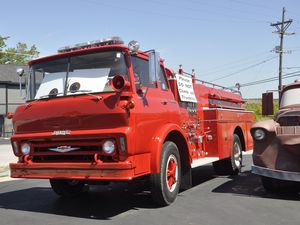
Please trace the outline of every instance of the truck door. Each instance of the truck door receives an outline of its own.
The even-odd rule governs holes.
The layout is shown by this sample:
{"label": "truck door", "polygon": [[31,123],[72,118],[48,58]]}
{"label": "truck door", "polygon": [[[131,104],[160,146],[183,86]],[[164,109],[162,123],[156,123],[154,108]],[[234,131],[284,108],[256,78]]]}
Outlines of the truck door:
{"label": "truck door", "polygon": [[158,77],[154,79],[150,77],[149,72],[149,65],[147,60],[140,58],[136,56],[132,56],[132,62],[136,85],[137,93],[138,97],[135,103],[137,112],[135,116],[136,140],[135,138],[136,148],[136,153],[145,153],[150,152],[151,145],[152,139],[155,135],[155,132],[165,124],[174,121],[174,112],[178,106],[170,89],[166,80],[165,72],[163,68],[164,67],[160,67]]}

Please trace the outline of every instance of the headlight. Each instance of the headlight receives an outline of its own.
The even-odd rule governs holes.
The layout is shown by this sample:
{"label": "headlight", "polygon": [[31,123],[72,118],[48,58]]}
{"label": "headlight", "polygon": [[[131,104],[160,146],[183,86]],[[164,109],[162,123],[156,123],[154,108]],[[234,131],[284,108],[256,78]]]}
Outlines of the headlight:
{"label": "headlight", "polygon": [[263,140],[265,138],[266,134],[264,130],[262,129],[256,129],[254,132],[254,139],[257,140]]}
{"label": "headlight", "polygon": [[25,143],[21,145],[21,152],[25,155],[29,154],[30,150],[30,145],[27,143]]}
{"label": "headlight", "polygon": [[113,141],[109,140],[108,140],[104,142],[103,145],[103,151],[107,154],[112,154],[115,150],[115,143]]}

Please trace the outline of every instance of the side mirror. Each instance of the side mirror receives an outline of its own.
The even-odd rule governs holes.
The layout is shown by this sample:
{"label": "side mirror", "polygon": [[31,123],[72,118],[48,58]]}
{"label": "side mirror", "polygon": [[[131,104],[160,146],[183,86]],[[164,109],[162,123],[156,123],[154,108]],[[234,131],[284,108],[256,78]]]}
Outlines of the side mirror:
{"label": "side mirror", "polygon": [[22,97],[22,78],[25,73],[24,69],[22,68],[18,68],[16,71],[16,72],[19,77],[19,85],[20,97]]}
{"label": "side mirror", "polygon": [[263,93],[262,96],[262,114],[263,116],[272,115],[274,114],[273,96],[273,92],[266,92],[268,93]]}
{"label": "side mirror", "polygon": [[16,71],[17,75],[20,77],[22,77],[24,74],[24,69],[22,68],[18,68]]}
{"label": "side mirror", "polygon": [[160,68],[160,57],[159,53],[153,50],[149,52],[149,82],[154,83],[158,80]]}

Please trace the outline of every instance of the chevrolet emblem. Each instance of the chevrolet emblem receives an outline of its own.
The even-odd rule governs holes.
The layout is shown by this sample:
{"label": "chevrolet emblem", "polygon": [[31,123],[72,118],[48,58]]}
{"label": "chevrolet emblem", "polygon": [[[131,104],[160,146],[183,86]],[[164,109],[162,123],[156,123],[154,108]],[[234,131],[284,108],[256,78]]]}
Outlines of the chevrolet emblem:
{"label": "chevrolet emblem", "polygon": [[63,153],[72,151],[81,149],[78,147],[64,146],[60,146],[56,148],[49,148],[50,151],[53,151]]}

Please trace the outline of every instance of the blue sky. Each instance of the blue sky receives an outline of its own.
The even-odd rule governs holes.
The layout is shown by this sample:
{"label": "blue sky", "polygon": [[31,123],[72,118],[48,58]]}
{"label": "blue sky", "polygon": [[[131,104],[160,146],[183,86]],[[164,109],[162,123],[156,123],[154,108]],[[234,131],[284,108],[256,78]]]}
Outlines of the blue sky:
{"label": "blue sky", "polygon": [[[286,7],[286,19],[294,19],[288,31],[297,33],[294,35],[285,37],[284,46],[286,50],[293,50],[291,54],[284,54],[284,74],[299,71],[300,67],[300,1],[294,0],[173,0],[116,0],[112,1],[92,0],[53,0],[49,1],[31,0],[13,0],[5,1],[1,0],[0,35],[12,37],[7,42],[9,47],[14,45],[19,41],[25,42],[30,45],[35,44],[40,52],[40,56],[53,54],[62,46],[113,36],[121,36],[126,44],[131,40],[138,40],[141,45],[141,49],[146,50],[154,48],[160,52],[167,66],[176,71],[181,63],[185,71],[196,70],[197,78],[226,86],[234,86],[236,82],[243,84],[257,80],[278,76],[278,55],[271,51],[279,42],[279,36],[271,32],[276,29],[269,24],[280,20],[282,7]],[[277,89],[278,81],[241,88],[243,96],[247,98],[258,97],[266,90]],[[298,78],[297,77],[282,80],[284,85]]]}

